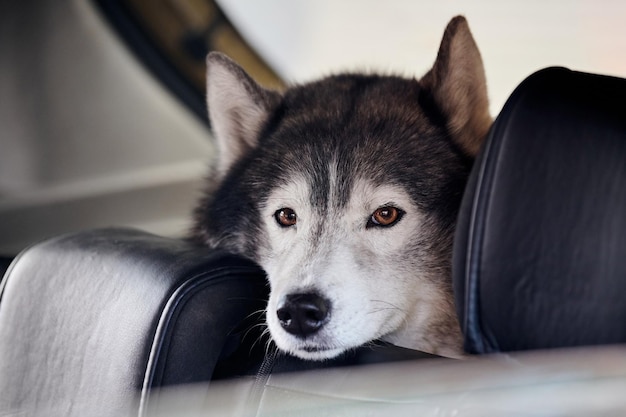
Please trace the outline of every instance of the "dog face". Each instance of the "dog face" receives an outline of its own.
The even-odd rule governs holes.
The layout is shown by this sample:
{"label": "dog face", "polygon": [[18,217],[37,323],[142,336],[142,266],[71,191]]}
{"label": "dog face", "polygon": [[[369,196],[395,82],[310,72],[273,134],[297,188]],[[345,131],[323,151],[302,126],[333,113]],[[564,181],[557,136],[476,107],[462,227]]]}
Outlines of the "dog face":
{"label": "dog face", "polygon": [[[429,262],[429,254],[423,249],[432,239],[432,231],[424,231],[428,226],[425,216],[402,187],[386,184],[376,184],[365,178],[356,178],[347,198],[330,195],[323,205],[311,206],[311,197],[314,193],[307,178],[296,177],[272,192],[260,209],[265,239],[258,257],[270,280],[271,294],[268,305],[267,324],[278,347],[306,359],[319,359],[333,357],[345,350],[384,336],[391,337],[408,323],[416,330],[426,324],[420,319],[431,316],[429,310],[449,298],[449,289],[421,269]],[[340,185],[328,184],[331,191]],[[330,173],[338,169],[330,165]],[[456,334],[454,326],[450,334]],[[425,333],[417,330],[416,335]]]}
{"label": "dog face", "polygon": [[257,261],[267,273],[271,290],[265,318],[273,339],[279,348],[305,359],[326,359],[375,339],[383,339],[399,345],[448,356],[461,354],[461,336],[454,312],[450,275],[451,251],[454,221],[473,158],[490,124],[482,63],[464,18],[457,17],[448,24],[435,66],[420,80],[357,74],[332,76],[313,83],[293,87],[281,94],[261,88],[241,68],[221,54],[208,55],[208,109],[220,151],[214,182],[197,209],[195,235],[205,243],[230,250]]}

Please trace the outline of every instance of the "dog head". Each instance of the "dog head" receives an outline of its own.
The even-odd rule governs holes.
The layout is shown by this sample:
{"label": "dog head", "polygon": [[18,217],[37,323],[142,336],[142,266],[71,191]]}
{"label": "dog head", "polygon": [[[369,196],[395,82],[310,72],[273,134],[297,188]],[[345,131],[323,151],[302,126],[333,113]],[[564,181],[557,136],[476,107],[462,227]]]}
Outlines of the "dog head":
{"label": "dog head", "polygon": [[260,88],[238,65],[223,55],[214,52],[208,56],[207,94],[210,118],[220,153],[214,182],[196,211],[195,235],[207,244],[233,251],[257,261],[267,273],[271,290],[266,315],[269,332],[279,348],[305,359],[326,359],[380,337],[395,344],[448,356],[461,355],[461,336],[454,309],[451,285],[451,252],[453,229],[464,186],[474,157],[491,123],[482,61],[465,19],[459,16],[448,23],[434,67],[420,80],[378,75],[342,74],[287,89],[281,93]]}

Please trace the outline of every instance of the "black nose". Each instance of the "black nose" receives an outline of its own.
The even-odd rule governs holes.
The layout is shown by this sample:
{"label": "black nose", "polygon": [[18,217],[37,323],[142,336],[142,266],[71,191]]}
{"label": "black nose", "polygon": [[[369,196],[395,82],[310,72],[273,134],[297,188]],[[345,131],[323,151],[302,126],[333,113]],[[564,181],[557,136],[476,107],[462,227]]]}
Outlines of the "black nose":
{"label": "black nose", "polygon": [[293,294],[286,296],[277,309],[277,315],[281,325],[286,331],[294,335],[304,338],[318,331],[326,323],[330,309],[330,301],[315,293],[305,293],[301,294]]}

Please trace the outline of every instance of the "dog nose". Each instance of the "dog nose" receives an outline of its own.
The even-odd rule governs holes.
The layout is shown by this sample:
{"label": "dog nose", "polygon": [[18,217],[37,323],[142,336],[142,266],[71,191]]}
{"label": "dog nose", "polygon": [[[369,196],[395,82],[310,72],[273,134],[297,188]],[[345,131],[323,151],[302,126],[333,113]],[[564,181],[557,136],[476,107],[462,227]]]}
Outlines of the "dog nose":
{"label": "dog nose", "polygon": [[330,301],[315,293],[305,293],[301,294],[291,294],[285,297],[277,310],[277,316],[282,327],[288,332],[294,335],[304,338],[318,331],[326,322],[330,308]]}

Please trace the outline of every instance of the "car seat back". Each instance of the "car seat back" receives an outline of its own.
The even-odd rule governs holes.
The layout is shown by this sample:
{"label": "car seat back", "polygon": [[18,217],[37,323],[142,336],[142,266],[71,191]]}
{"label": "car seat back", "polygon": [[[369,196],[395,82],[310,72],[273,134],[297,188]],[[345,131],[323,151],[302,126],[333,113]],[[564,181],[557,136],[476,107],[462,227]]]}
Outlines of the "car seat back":
{"label": "car seat back", "polygon": [[262,360],[249,348],[256,339],[254,329],[241,323],[265,307],[267,292],[264,274],[254,265],[240,258],[203,248],[198,248],[180,240],[164,238],[129,229],[105,229],[66,235],[46,241],[22,252],[4,277],[0,303],[0,414],[42,416],[121,416],[134,409],[142,413],[157,401],[155,388],[210,381],[220,374],[218,362],[227,362],[229,377],[248,372]]}
{"label": "car seat back", "polygon": [[626,181],[626,80],[571,71],[563,68],[551,68],[533,74],[516,89],[495,121],[469,181],[458,221],[454,255],[454,281],[458,312],[464,333],[466,350],[473,353],[485,353],[626,342]]}

